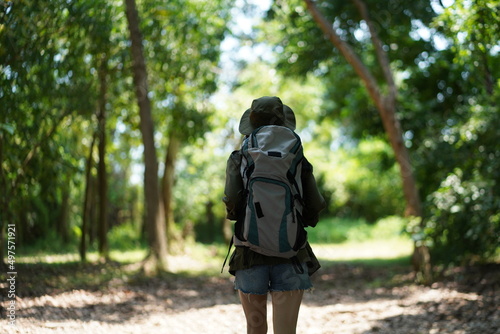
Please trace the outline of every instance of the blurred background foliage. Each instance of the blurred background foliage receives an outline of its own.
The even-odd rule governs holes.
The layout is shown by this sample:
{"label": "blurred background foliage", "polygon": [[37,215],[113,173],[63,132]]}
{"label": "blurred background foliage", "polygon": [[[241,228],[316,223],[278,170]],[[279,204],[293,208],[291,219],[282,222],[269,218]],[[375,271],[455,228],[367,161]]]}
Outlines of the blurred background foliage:
{"label": "blurred background foliage", "polygon": [[[385,231],[403,231],[430,246],[434,261],[447,264],[489,260],[497,256],[500,237],[500,116],[498,105],[500,94],[499,0],[365,1],[395,76],[398,89],[398,114],[424,206],[424,225],[403,217],[405,206],[398,169],[379,116],[361,81],[312,20],[303,1],[272,1],[264,6],[251,1],[172,1],[138,0],[156,132],[155,136],[161,173],[165,172],[165,159],[171,142],[177,141],[172,212],[177,242],[223,242],[228,233],[222,202],[226,158],[242,141],[237,129],[240,115],[260,95],[276,95],[294,109],[307,158],[313,163],[318,183],[328,203],[320,225],[310,233],[312,242],[338,243],[374,235],[386,238]],[[18,250],[76,251],[81,237],[86,183],[91,190],[89,246],[96,248],[99,220],[97,211],[98,201],[106,201],[111,249],[146,247],[143,222],[142,153],[138,114],[132,84],[128,34],[122,1],[13,1],[1,1],[0,18],[0,230],[4,232],[7,224],[16,224]],[[350,43],[378,80],[382,79],[368,29],[351,1],[323,1],[316,3],[343,39]],[[97,191],[97,144],[99,91],[103,74],[106,79],[106,146],[108,198],[99,198]]]}

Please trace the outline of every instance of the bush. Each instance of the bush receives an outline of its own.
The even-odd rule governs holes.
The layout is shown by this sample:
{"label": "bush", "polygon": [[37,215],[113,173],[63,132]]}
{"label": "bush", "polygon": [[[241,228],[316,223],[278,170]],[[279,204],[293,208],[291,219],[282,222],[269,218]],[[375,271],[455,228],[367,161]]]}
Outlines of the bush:
{"label": "bush", "polygon": [[479,260],[488,260],[496,255],[500,242],[500,214],[497,210],[500,206],[500,199],[494,195],[495,181],[491,180],[486,180],[477,175],[468,180],[458,168],[454,173],[450,174],[442,183],[439,189],[429,196],[428,204],[431,214],[425,226],[424,234],[431,243],[431,254],[434,260],[440,263],[446,263],[465,264]]}
{"label": "bush", "polygon": [[381,140],[372,139],[365,141],[361,141],[356,148],[340,148],[335,151],[329,152],[330,156],[322,163],[320,159],[315,166],[315,173],[321,192],[329,204],[327,212],[338,217],[351,218],[362,218],[369,222],[374,222],[383,217],[396,214],[403,214],[405,201],[402,194],[399,170],[395,162],[390,146]]}
{"label": "bush", "polygon": [[138,248],[143,246],[143,240],[141,240],[141,236],[140,229],[135,226],[131,224],[123,224],[118,226],[113,227],[108,233],[108,238],[109,246],[110,250],[129,250]]}

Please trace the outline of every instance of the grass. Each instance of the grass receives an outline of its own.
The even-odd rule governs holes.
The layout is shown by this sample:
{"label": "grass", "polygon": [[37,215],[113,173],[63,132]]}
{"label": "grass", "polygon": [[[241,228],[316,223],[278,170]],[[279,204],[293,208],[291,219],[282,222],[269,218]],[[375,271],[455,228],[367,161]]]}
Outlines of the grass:
{"label": "grass", "polygon": [[378,221],[374,224],[369,224],[365,221],[360,219],[349,219],[329,218],[321,220],[316,227],[308,230],[309,239],[318,258],[330,262],[355,262],[368,264],[400,262],[408,263],[408,259],[413,251],[413,243],[410,238],[402,233],[405,224],[404,220],[398,217],[387,217]]}
{"label": "grass", "polygon": [[393,238],[395,239],[381,240],[371,240],[356,242],[348,242],[340,244],[311,244],[318,258],[331,261],[352,261],[356,260],[360,261],[379,260],[391,260],[404,258],[408,258],[412,252],[413,248],[413,244],[410,240],[401,238]]}
{"label": "grass", "polygon": [[334,217],[322,219],[315,228],[308,228],[308,236],[311,243],[339,244],[343,243],[360,242],[371,240],[385,240],[403,237],[402,232],[406,223],[404,219],[396,216],[391,216],[381,219],[373,224],[369,224],[363,219],[343,219]]}

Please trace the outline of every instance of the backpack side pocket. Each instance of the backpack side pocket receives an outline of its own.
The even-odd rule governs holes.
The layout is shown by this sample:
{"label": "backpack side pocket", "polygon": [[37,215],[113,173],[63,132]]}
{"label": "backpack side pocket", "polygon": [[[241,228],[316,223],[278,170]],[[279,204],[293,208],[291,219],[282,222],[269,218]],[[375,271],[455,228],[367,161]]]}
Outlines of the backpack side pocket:
{"label": "backpack side pocket", "polygon": [[302,248],[306,244],[307,240],[307,231],[306,231],[302,222],[302,217],[299,211],[295,210],[297,221],[297,235],[295,244],[293,246],[293,251],[297,251]]}
{"label": "backpack side pocket", "polygon": [[237,238],[242,241],[246,241],[246,239],[244,235],[244,225],[246,217],[246,213],[248,196],[248,190],[243,190],[240,196],[237,206],[237,217],[236,221],[234,225],[234,233]]}

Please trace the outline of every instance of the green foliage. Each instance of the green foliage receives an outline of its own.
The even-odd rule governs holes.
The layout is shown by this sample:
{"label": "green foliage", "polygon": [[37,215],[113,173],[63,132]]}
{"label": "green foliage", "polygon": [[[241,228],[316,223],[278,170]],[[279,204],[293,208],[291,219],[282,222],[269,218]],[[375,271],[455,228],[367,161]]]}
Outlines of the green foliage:
{"label": "green foliage", "polygon": [[[410,148],[421,196],[424,200],[426,227],[421,231],[410,223],[409,228],[420,241],[429,244],[436,260],[446,262],[466,262],[472,259],[486,259],[498,250],[499,160],[498,104],[500,84],[498,10],[498,0],[455,1],[447,7],[436,1],[422,1],[414,2],[365,0],[376,31],[389,57],[399,90],[399,115],[403,128],[405,145]],[[353,70],[323,36],[308,13],[302,1],[289,2],[275,1],[269,13],[270,24],[263,27],[264,35],[276,44],[278,55],[277,64],[284,74],[293,76],[312,72],[322,78],[326,88],[323,109],[318,118],[335,134],[327,145],[333,148],[351,145],[361,152],[363,147],[350,144],[356,139],[371,139],[384,136],[380,120]],[[379,163],[384,169],[360,158],[359,152],[348,157],[337,150],[315,169],[322,172],[319,179],[335,213],[352,212],[359,217],[368,217],[372,221],[389,213],[385,210],[380,211],[378,207],[387,200],[395,200],[387,209],[402,214],[400,185],[396,182],[397,172],[392,164]],[[342,39],[350,44],[377,79],[381,77],[367,27],[351,1],[339,2],[320,1],[316,3],[321,11],[332,23]],[[365,155],[379,162],[377,154]],[[331,130],[332,126],[340,126],[341,130]],[[321,140],[329,138],[320,133]],[[372,147],[369,152],[377,152]]]}
{"label": "green foliage", "polygon": [[[139,160],[140,138],[138,127],[139,122],[133,99],[132,79],[128,62],[128,40],[122,1],[37,1],[27,2],[13,1],[0,9],[0,98],[2,109],[0,116],[0,188],[5,189],[0,198],[0,230],[4,222],[17,223],[19,247],[46,238],[50,241],[59,224],[70,230],[81,224],[86,159],[96,128],[95,112],[100,85],[99,76],[106,78],[106,101],[108,141],[107,154],[109,181],[109,198],[98,200],[107,201],[110,225],[132,224],[136,226],[142,223],[141,192],[129,181]],[[151,97],[155,107],[159,131],[157,136],[165,144],[166,133],[174,132],[185,141],[195,141],[211,127],[208,120],[213,109],[208,99],[216,88],[217,68],[221,41],[226,34],[231,5],[229,1],[210,1],[142,2],[143,31],[151,85]],[[69,199],[70,212],[67,221],[60,220],[64,193],[68,188],[71,195]],[[90,221],[95,222],[95,206],[98,199],[93,189]],[[95,189],[95,169],[92,167],[89,183]],[[90,229],[95,234],[95,225]]]}
{"label": "green foliage", "polygon": [[[349,240],[349,232],[356,227],[364,226],[363,227],[369,226],[365,221],[360,219],[358,220],[346,219],[332,218],[321,220],[316,227],[307,229],[309,242],[314,243],[341,243]],[[366,227],[364,231],[367,231]]]}
{"label": "green foliage", "polygon": [[213,1],[209,0],[197,1],[151,1],[143,2],[141,28],[143,33],[145,52],[147,61],[152,103],[155,107],[155,118],[158,122],[157,126],[159,131],[162,135],[173,132],[183,143],[195,141],[211,128],[209,118],[214,109],[208,100],[217,88],[217,68],[221,51],[220,45],[227,31],[227,22],[230,18],[231,3],[226,0]]}
{"label": "green foliage", "polygon": [[19,256],[33,256],[37,257],[47,255],[53,255],[73,253],[77,247],[77,239],[75,238],[76,234],[73,234],[69,243],[63,241],[61,237],[55,229],[50,229],[46,231],[42,237],[38,236],[32,239],[31,244],[27,245],[23,245],[23,247],[19,248]]}
{"label": "green foliage", "polygon": [[[65,243],[55,229],[50,229],[41,237],[34,238],[33,243],[27,246],[23,246],[20,250],[22,256],[43,256],[63,254],[73,254],[77,248],[81,231],[77,226],[71,232],[70,242]],[[139,250],[145,248],[145,240],[143,240],[140,228],[129,223],[113,227],[109,232],[108,237],[110,247],[114,252],[125,253],[129,251]],[[90,245],[90,251],[97,251],[96,245]]]}
{"label": "green foliage", "polygon": [[[214,94],[219,83],[221,42],[227,34],[234,3],[228,0],[153,1],[139,1],[142,29],[159,150],[163,151],[171,132],[183,142],[177,166],[174,211],[177,231],[196,232],[199,241],[215,231],[216,240],[224,217],[222,198],[226,158],[242,139],[237,130],[238,119],[254,98],[264,95],[278,95],[296,111],[299,133],[304,141],[306,156],[315,166],[315,175],[329,204],[327,213],[346,220],[326,220],[310,231],[311,238],[320,242],[342,242],[388,238],[400,228],[401,220],[393,218],[381,222],[382,217],[404,214],[399,172],[376,110],[357,76],[314,23],[301,0],[274,1],[258,33],[241,36],[242,50],[253,43],[267,44],[274,53],[253,64],[226,75],[234,86]],[[110,249],[142,249],[142,188],[135,179],[141,162],[139,121],[134,98],[122,1],[55,1],[8,1],[0,10],[0,187],[0,228],[7,222],[16,222],[19,246],[41,251],[66,252],[76,248],[82,212],[85,164],[96,127],[95,111],[98,97],[98,74],[107,69],[108,152]],[[455,1],[443,8],[440,1],[365,0],[376,30],[389,57],[398,88],[398,116],[403,127],[405,145],[410,149],[425,213],[423,229],[408,223],[414,237],[431,246],[434,259],[447,263],[488,259],[498,253],[500,190],[500,118],[498,108],[500,81],[498,0]],[[352,1],[316,1],[320,9],[333,24],[341,37],[351,45],[377,79],[383,81],[367,28]],[[68,220],[61,219],[64,199],[69,198]],[[64,224],[69,235],[69,243],[62,242]],[[95,182],[95,169],[91,169],[91,183]],[[96,221],[94,212],[90,212],[90,221]]]}
{"label": "green foliage", "polygon": [[453,55],[453,63],[460,67],[462,78],[467,80],[462,83],[468,85],[473,89],[481,94],[491,95],[495,89],[495,77],[498,81],[498,75],[494,75],[500,70],[498,62],[498,43],[500,35],[500,15],[498,9],[500,5],[499,0],[476,0],[474,1],[454,1],[452,5],[443,9],[442,13],[432,22],[432,26],[444,35],[450,46],[450,50]]}
{"label": "green foliage", "polygon": [[395,164],[392,152],[387,144],[381,140],[360,141],[357,145],[350,148],[347,144],[343,147],[328,151],[322,147],[318,148],[310,147],[308,152],[312,152],[310,160],[314,163],[315,173],[318,182],[329,203],[328,212],[341,217],[363,218],[369,222],[374,222],[382,217],[396,213],[402,214],[404,209],[402,195],[400,191],[400,183],[399,172]]}
{"label": "green foliage", "polygon": [[[268,40],[274,46],[278,57],[276,66],[285,75],[302,76],[310,72],[323,79],[326,91],[321,116],[318,121],[328,118],[337,120],[338,126],[343,126],[345,132],[355,138],[362,138],[384,135],[384,130],[377,112],[358,76],[340,53],[327,39],[309,14],[304,1],[274,1],[268,15],[269,22],[262,26],[262,39]],[[394,73],[403,73],[409,69],[417,67],[417,60],[421,52],[432,48],[432,42],[418,37],[417,27],[428,25],[435,15],[430,0],[409,2],[402,0],[378,1],[364,0],[375,29],[391,62],[391,68]],[[383,74],[377,60],[366,22],[361,17],[353,1],[317,1],[316,3],[324,16],[332,23],[340,37],[350,45],[377,80],[384,83]]]}
{"label": "green foliage", "polygon": [[[82,160],[83,156],[80,143],[86,140],[88,124],[82,120],[90,117],[96,104],[96,53],[107,50],[107,45],[101,40],[110,29],[112,7],[103,2],[91,7],[91,1],[69,2],[65,1],[23,2],[13,1],[10,6],[2,8],[0,14],[0,42],[3,46],[0,52],[0,97],[2,108],[0,115],[0,124],[5,124],[8,131],[0,131],[0,162],[2,170],[0,181],[4,190],[0,202],[2,217],[0,224],[6,222],[17,223],[19,245],[30,244],[39,239],[50,238],[54,232],[65,234],[77,220],[74,216],[73,205],[81,193],[74,190],[81,184]],[[72,195],[69,200],[70,216],[67,220],[62,213],[63,196]]]}
{"label": "green foliage", "polygon": [[426,224],[425,234],[432,240],[434,258],[439,262],[454,262],[458,264],[472,262],[483,259],[491,259],[495,257],[500,245],[500,214],[498,210],[500,206],[500,199],[494,194],[498,186],[495,181],[478,174],[474,175],[464,175],[463,170],[457,169],[444,180],[437,191],[429,196],[431,215]]}
{"label": "green foliage", "polygon": [[114,227],[109,231],[108,236],[110,249],[117,251],[125,251],[137,249],[144,247],[145,245],[144,241],[141,237],[142,234],[139,227],[134,225],[130,224],[123,224]]}
{"label": "green foliage", "polygon": [[[223,196],[224,175],[227,157],[224,151],[217,150],[218,143],[213,136],[208,136],[204,141],[200,139],[197,145],[193,145],[186,147],[182,153],[183,158],[179,162],[175,191],[175,219],[181,228],[185,228],[188,233],[196,232],[196,240],[211,241],[221,238],[221,225],[225,214],[221,200]],[[211,155],[206,153],[211,151]],[[195,228],[193,232],[189,230]]]}
{"label": "green foliage", "polygon": [[447,49],[434,51],[428,54],[423,53],[419,70],[414,72],[405,82],[411,94],[419,100],[418,104],[403,103],[405,110],[404,114],[411,138],[408,142],[415,153],[417,173],[426,207],[425,228],[418,233],[424,241],[431,245],[432,255],[436,261],[446,263],[465,263],[492,258],[498,250],[499,236],[498,210],[500,206],[499,187],[500,136],[498,130],[500,123],[498,108],[500,82],[496,78],[500,75],[498,44],[498,1],[483,1],[469,2],[455,1],[451,6],[441,9],[442,13],[431,23],[447,45]]}

